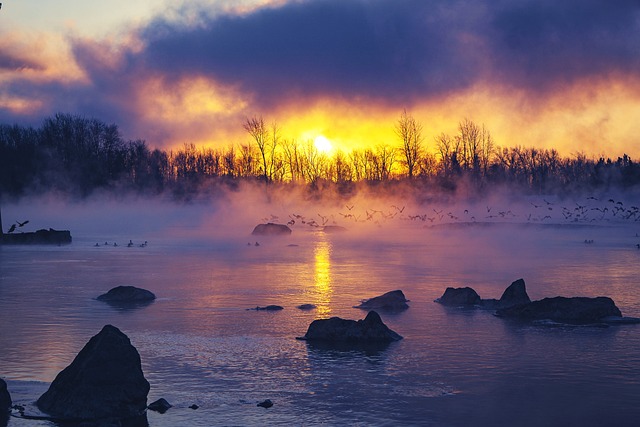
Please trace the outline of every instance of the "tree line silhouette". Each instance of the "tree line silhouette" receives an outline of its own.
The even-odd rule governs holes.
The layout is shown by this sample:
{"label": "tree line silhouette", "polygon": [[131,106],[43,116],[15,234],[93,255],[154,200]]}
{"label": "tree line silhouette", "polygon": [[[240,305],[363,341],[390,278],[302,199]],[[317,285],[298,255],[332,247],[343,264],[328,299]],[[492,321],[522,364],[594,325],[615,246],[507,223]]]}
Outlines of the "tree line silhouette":
{"label": "tree line silhouette", "polygon": [[16,125],[0,125],[0,194],[17,198],[29,193],[58,191],[84,197],[98,190],[158,194],[168,191],[180,198],[224,185],[232,188],[243,180],[263,182],[267,184],[293,183],[306,185],[311,189],[333,185],[341,191],[348,192],[358,183],[371,184],[406,182],[445,192],[453,192],[462,183],[480,190],[505,183],[534,194],[631,188],[640,184],[640,166],[626,154],[613,160],[609,158],[590,158],[582,153],[563,158],[556,150],[517,146],[498,147],[487,128],[468,119],[461,120],[454,135],[442,133],[429,142],[425,141],[421,123],[404,110],[395,124],[397,140],[367,148],[345,152],[338,150],[330,154],[321,151],[311,142],[284,138],[278,123],[266,124],[262,117],[247,118],[243,124],[248,136],[248,143],[231,144],[224,148],[197,147],[189,142],[174,150],[150,149],[145,140],[124,140],[116,124],[107,124],[97,119],[68,114],[58,114],[44,120],[39,128]]}

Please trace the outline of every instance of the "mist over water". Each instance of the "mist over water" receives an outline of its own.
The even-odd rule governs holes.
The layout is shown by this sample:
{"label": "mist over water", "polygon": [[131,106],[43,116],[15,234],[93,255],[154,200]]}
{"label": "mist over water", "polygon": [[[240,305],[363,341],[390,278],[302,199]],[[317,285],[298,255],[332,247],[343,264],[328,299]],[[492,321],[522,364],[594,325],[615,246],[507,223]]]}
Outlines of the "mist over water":
{"label": "mist over water", "polygon": [[[483,298],[497,298],[512,281],[523,277],[532,300],[552,296],[611,296],[624,315],[640,317],[639,251],[640,214],[634,215],[634,196],[615,194],[570,197],[504,194],[478,198],[447,198],[395,192],[361,192],[346,199],[326,194],[316,197],[294,190],[275,192],[256,186],[186,203],[160,199],[92,199],[76,203],[45,196],[2,206],[4,231],[14,221],[30,220],[24,231],[49,228],[72,230],[73,244],[60,247],[34,246],[0,246],[0,377],[7,379],[14,402],[30,405],[103,324],[113,324],[127,334],[140,353],[146,378],[152,383],[148,402],[164,397],[175,406],[164,415],[149,412],[150,426],[194,425],[525,425],[634,425],[640,415],[637,405],[640,333],[637,325],[605,328],[525,326],[511,323],[484,311],[445,308],[433,302],[448,287],[472,286]],[[322,349],[294,339],[304,334],[311,320],[333,316],[361,320],[367,312],[352,307],[365,298],[402,288],[411,307],[402,313],[381,313],[384,322],[405,339],[377,350]],[[95,297],[118,285],[133,285],[153,291],[159,299],[147,307],[123,311],[96,301]],[[252,236],[253,226],[263,222],[290,223],[292,235],[281,237]],[[272,303],[286,308],[276,313],[246,310]],[[52,424],[10,418],[9,426]],[[267,410],[255,406],[257,402],[269,398],[276,404]],[[325,225],[345,226],[345,232],[322,232]],[[316,310],[302,311],[295,307],[304,303],[316,304]]]}

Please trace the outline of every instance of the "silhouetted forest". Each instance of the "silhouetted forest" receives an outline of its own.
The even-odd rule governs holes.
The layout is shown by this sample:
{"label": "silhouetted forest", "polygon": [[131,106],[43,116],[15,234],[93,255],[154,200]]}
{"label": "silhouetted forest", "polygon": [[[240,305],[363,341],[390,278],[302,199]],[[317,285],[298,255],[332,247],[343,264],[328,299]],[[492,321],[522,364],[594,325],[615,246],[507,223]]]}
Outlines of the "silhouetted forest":
{"label": "silhouetted forest", "polygon": [[261,117],[248,118],[243,125],[247,133],[247,144],[229,144],[226,148],[209,148],[186,144],[180,149],[167,151],[150,148],[144,140],[124,140],[116,124],[107,124],[97,119],[59,113],[45,120],[39,128],[0,124],[0,191],[5,197],[18,198],[27,194],[57,191],[83,198],[97,191],[150,194],[170,193],[179,199],[223,187],[232,189],[243,180],[264,182],[268,184],[293,183],[307,185],[310,190],[332,186],[345,193],[352,192],[357,185],[383,185],[408,182],[419,187],[447,193],[455,192],[462,183],[479,192],[504,184],[513,185],[530,194],[564,193],[628,188],[640,185],[640,166],[627,155],[615,158],[589,158],[583,154],[561,157],[557,151],[527,147],[498,147],[486,127],[467,119],[461,121],[456,135],[441,134],[431,141],[424,141],[421,124],[405,111],[394,125],[398,139],[375,147],[346,152],[336,151],[329,155],[318,150],[311,141],[300,142],[283,138],[277,123],[267,125]]}

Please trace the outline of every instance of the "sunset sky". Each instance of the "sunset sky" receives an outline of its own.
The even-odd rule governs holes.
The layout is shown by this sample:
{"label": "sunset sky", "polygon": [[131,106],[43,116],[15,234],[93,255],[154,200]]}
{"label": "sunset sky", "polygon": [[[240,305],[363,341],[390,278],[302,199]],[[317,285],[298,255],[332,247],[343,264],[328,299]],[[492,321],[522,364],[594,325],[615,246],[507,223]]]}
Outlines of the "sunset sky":
{"label": "sunset sky", "polygon": [[261,114],[267,122],[278,121],[283,137],[306,141],[322,135],[341,149],[397,142],[393,127],[404,108],[424,125],[425,145],[432,147],[435,134],[452,133],[464,117],[487,126],[498,145],[556,148],[564,155],[583,152],[591,156],[629,154],[637,161],[640,157],[640,3],[636,0],[499,0],[486,1],[403,0],[263,0],[219,1],[111,0],[105,3],[74,0],[4,0],[0,12],[0,123],[40,125],[43,119],[58,112],[79,114],[119,125],[125,139],[145,139],[150,147],[168,148],[188,143],[224,146],[250,141],[242,127],[244,118]]}

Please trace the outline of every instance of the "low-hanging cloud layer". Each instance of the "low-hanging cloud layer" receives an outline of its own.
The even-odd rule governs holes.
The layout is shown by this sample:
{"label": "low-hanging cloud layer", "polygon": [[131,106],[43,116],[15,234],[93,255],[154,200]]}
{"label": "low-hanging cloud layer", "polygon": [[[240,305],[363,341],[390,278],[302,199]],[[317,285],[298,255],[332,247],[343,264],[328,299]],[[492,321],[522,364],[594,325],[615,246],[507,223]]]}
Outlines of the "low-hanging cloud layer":
{"label": "low-hanging cloud layer", "polygon": [[61,38],[23,37],[14,33],[4,34],[0,43],[0,122],[38,123],[42,118],[58,112],[78,113],[118,124],[128,138],[145,138],[150,145],[161,146],[191,142],[231,143],[244,142],[241,123],[246,116],[259,115],[281,122],[294,138],[313,128],[337,138],[370,140],[393,137],[393,123],[405,107],[433,134],[454,131],[456,122],[465,117],[487,124],[501,145],[539,145],[548,149],[558,145],[570,152],[585,150],[593,154],[640,156],[640,124],[634,124],[640,116],[640,3],[636,0],[601,1],[591,0],[561,2],[548,0],[474,1],[308,0],[286,1],[235,10],[204,3],[179,6],[136,27],[122,30],[118,37],[96,39],[78,34]]}

